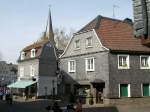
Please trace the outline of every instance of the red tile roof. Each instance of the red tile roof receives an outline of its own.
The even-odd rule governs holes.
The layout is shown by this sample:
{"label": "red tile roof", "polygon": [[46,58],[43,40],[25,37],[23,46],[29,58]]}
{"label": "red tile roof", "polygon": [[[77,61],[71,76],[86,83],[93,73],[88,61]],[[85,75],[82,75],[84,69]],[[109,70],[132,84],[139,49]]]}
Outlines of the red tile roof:
{"label": "red tile roof", "polygon": [[35,58],[39,57],[42,51],[42,49],[43,45],[47,43],[49,41],[39,41],[41,42],[36,42],[24,48],[22,51],[25,52],[25,59],[23,60],[30,59],[31,59],[31,50],[34,49],[36,50],[36,56],[33,58]]}
{"label": "red tile roof", "polygon": [[146,46],[142,45],[141,40],[142,39],[135,38],[133,33],[134,31],[133,26],[130,24],[124,21],[109,18],[105,17],[99,16],[97,18],[93,20],[83,28],[79,31],[79,32],[92,29],[96,29],[95,30],[102,43],[102,45],[111,50],[128,51],[135,51],[146,52],[150,52],[150,48]]}
{"label": "red tile roof", "polygon": [[48,42],[49,41],[38,41],[40,42],[36,42],[24,48],[23,51],[28,51],[32,49],[41,48],[44,44]]}

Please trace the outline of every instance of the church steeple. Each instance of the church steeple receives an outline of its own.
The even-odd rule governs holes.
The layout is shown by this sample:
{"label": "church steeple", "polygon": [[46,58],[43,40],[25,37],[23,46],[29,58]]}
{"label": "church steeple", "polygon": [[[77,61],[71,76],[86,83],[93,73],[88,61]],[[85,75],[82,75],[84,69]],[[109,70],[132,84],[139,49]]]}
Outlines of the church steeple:
{"label": "church steeple", "polygon": [[52,23],[51,12],[50,7],[49,9],[49,19],[48,17],[49,23],[49,28],[48,37],[51,42],[55,45],[54,35]]}
{"label": "church steeple", "polygon": [[52,23],[51,12],[50,7],[49,9],[48,18],[45,31],[43,37],[43,39],[49,40],[51,43],[52,44],[55,46],[56,42],[55,44],[54,35]]}

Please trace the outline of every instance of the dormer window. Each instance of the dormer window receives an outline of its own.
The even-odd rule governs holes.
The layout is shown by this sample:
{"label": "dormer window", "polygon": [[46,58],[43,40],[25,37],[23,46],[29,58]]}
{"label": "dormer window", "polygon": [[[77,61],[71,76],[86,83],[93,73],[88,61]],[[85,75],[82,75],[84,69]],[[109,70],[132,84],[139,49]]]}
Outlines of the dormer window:
{"label": "dormer window", "polygon": [[75,49],[80,49],[80,40],[75,40]]}
{"label": "dormer window", "polygon": [[21,60],[24,60],[25,58],[25,52],[21,52]]}
{"label": "dormer window", "polygon": [[87,39],[86,37],[86,46],[87,48],[92,47],[92,37],[88,37]]}
{"label": "dormer window", "polygon": [[31,52],[31,58],[35,57],[36,51],[36,49],[32,49]]}

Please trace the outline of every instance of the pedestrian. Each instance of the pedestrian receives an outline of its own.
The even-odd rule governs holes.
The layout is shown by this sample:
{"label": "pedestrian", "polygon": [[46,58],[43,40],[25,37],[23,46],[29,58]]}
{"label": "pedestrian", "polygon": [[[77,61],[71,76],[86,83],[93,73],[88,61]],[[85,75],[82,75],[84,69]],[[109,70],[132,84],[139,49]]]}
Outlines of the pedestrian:
{"label": "pedestrian", "polygon": [[10,105],[12,105],[13,99],[13,95],[11,93],[7,93],[6,96],[6,102]]}
{"label": "pedestrian", "polygon": [[98,101],[99,103],[103,103],[103,93],[102,92],[98,92]]}
{"label": "pedestrian", "polygon": [[75,112],[82,112],[82,104],[80,99],[77,99],[76,104]]}
{"label": "pedestrian", "polygon": [[48,112],[53,112],[52,107],[50,105],[45,108]]}
{"label": "pedestrian", "polygon": [[64,112],[74,112],[75,110],[73,104],[69,104],[68,106],[67,104],[67,110]]}
{"label": "pedestrian", "polygon": [[62,112],[62,111],[59,106],[57,102],[54,102],[53,107],[52,108],[53,112]]}

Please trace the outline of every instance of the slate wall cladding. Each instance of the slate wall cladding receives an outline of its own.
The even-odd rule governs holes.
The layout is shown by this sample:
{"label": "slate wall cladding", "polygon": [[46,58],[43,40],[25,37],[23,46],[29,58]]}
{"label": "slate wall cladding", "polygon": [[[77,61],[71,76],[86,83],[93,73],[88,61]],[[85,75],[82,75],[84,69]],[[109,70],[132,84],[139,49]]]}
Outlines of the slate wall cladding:
{"label": "slate wall cladding", "polygon": [[[150,83],[150,69],[144,69],[146,70],[140,69],[140,55],[143,55],[141,54],[129,54],[130,65],[130,69],[118,69],[118,54],[114,53],[110,53],[109,56],[109,74],[110,72],[109,76],[110,88],[110,92],[109,97],[112,98],[118,98],[119,96],[119,84],[124,84],[122,83],[128,84],[132,84],[130,85],[131,87],[131,97],[141,97],[142,95],[141,84],[144,83]],[[126,54],[128,54],[127,52]]]}
{"label": "slate wall cladding", "polygon": [[[60,65],[62,70],[66,71],[67,73],[71,78],[79,83],[83,83],[81,82],[84,81],[84,83],[90,85],[90,83],[89,82],[94,79],[101,79],[105,81],[104,97],[105,96],[106,98],[109,92],[109,70],[108,65],[109,67],[108,62],[108,52],[100,52],[98,53],[86,54],[85,56],[85,54],[81,56],[77,56],[64,58],[61,59],[61,65]],[[95,61],[95,71],[93,72],[87,72],[85,69],[85,58],[89,58],[90,57],[94,57]],[[70,60],[76,60],[76,72],[74,73],[68,73],[68,61]],[[69,82],[70,82],[71,79],[70,79],[68,80],[66,81]]]}
{"label": "slate wall cladding", "polygon": [[18,74],[20,74],[20,68],[23,67],[24,69],[24,78],[31,78],[30,73],[31,69],[30,71],[30,67],[31,65],[35,67],[35,75],[37,76],[39,73],[39,60],[37,59],[32,59],[34,60],[20,62],[18,64]]}
{"label": "slate wall cladding", "polygon": [[[104,49],[100,44],[100,43],[95,34],[93,30],[83,33],[74,35],[69,45],[67,50],[62,57],[65,57],[70,56],[83,54],[91,52],[103,51]],[[92,37],[92,47],[88,48],[87,48],[86,44],[86,40],[88,37]],[[75,42],[76,40],[80,40],[80,49],[76,49],[75,46]]]}
{"label": "slate wall cladding", "polygon": [[[34,59],[26,60],[18,62],[18,69],[20,69],[20,67],[24,67],[24,77],[22,78],[30,79],[33,77],[31,76],[30,75],[30,65],[33,65],[35,68],[35,74],[37,78],[37,86],[38,90],[37,92],[37,96],[43,96],[47,94],[48,95],[52,95],[52,82],[54,79],[55,85],[55,94],[57,94],[57,79],[56,74],[57,66],[57,62],[54,49],[50,44],[51,43],[48,43],[44,45],[42,49],[42,52],[39,58],[38,59]],[[45,86],[48,89],[46,90],[45,91]],[[19,73],[17,74],[20,74],[20,70],[18,71]]]}
{"label": "slate wall cladding", "polygon": [[39,62],[39,69],[40,67],[39,71],[39,75],[46,76],[56,76],[57,64],[55,53],[54,49],[49,43],[45,45],[44,44],[43,50],[40,57]]}
{"label": "slate wall cladding", "polygon": [[[134,21],[135,35],[137,37],[143,36],[143,35],[145,32],[145,23],[146,19],[145,14],[149,17],[147,19],[148,29],[148,33],[150,36],[150,0],[137,0],[133,0],[134,15]],[[146,1],[146,7],[141,4],[143,4],[143,1]],[[144,8],[144,6],[145,7],[145,11]]]}

